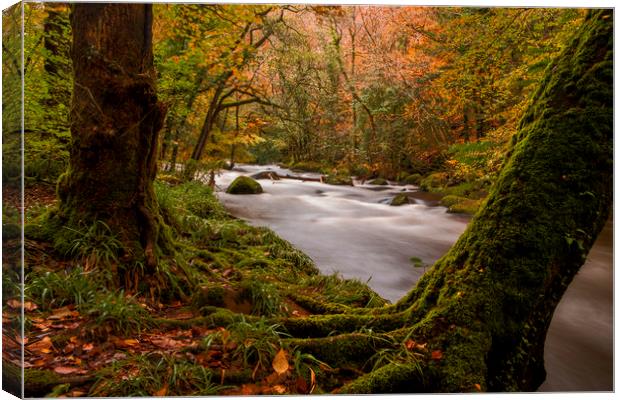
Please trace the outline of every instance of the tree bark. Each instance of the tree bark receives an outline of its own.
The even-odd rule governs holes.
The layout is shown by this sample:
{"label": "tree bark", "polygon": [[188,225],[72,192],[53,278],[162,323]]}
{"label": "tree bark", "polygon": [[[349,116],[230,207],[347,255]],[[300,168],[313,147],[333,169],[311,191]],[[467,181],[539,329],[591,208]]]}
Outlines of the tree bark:
{"label": "tree bark", "polygon": [[74,72],[74,90],[71,117],[72,144],[70,154],[70,166],[59,182],[58,193],[60,198],[59,215],[67,226],[87,227],[99,220],[106,223],[123,244],[123,252],[120,256],[123,262],[142,262],[152,271],[156,265],[157,247],[161,242],[160,228],[163,224],[154,194],[153,185],[157,167],[157,137],[165,116],[165,107],[157,100],[152,49],[152,4],[80,4],[72,5],[71,23],[73,32],[72,56]]}

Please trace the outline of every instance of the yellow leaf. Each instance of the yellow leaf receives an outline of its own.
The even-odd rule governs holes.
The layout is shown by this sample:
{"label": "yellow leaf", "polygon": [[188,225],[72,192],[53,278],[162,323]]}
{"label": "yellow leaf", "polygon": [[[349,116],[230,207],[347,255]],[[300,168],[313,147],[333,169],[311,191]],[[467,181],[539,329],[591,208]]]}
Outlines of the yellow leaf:
{"label": "yellow leaf", "polygon": [[288,370],[289,366],[287,359],[287,354],[285,350],[281,349],[280,349],[274,358],[272,364],[274,371],[280,375],[284,374]]}

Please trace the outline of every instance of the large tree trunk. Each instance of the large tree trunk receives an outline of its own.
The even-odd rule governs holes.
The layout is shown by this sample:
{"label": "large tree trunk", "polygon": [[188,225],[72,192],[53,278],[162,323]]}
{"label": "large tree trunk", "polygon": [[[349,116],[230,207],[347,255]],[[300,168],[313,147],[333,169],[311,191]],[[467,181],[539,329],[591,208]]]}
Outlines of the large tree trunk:
{"label": "large tree trunk", "polygon": [[165,111],[156,96],[152,49],[152,4],[80,4],[72,5],[71,21],[73,32],[72,56],[74,73],[74,90],[71,117],[72,144],[69,169],[59,182],[58,192],[60,199],[59,214],[66,225],[76,227],[89,226],[98,220],[106,223],[123,244],[122,262],[140,261],[152,270],[155,266],[161,219],[153,188],[157,165],[157,134],[162,125]]}
{"label": "large tree trunk", "polygon": [[[533,391],[545,380],[543,353],[545,337],[555,308],[568,285],[583,263],[590,248],[606,221],[611,210],[613,190],[613,13],[610,9],[591,13],[565,50],[549,67],[540,87],[520,123],[502,172],[486,202],[457,243],[422,279],[415,289],[395,306],[396,310],[405,312],[412,324],[412,335],[440,352],[427,366],[427,372],[434,377],[430,390],[472,391],[478,388],[494,391]],[[353,392],[403,390],[424,386],[418,373],[410,366],[392,366],[355,381],[346,389]]]}

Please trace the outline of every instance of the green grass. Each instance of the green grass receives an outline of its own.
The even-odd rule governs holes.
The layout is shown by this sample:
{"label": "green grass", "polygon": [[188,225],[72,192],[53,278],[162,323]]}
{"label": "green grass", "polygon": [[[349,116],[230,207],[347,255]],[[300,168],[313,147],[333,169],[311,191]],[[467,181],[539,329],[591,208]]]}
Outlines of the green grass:
{"label": "green grass", "polygon": [[93,331],[100,334],[105,333],[119,335],[127,335],[139,333],[145,328],[152,326],[151,319],[147,311],[137,304],[135,298],[128,296],[122,290],[117,292],[108,292],[98,293],[92,301],[84,304],[79,310],[91,317],[90,325]]}
{"label": "green grass", "polygon": [[70,304],[74,304],[78,307],[93,303],[98,289],[102,286],[97,284],[97,275],[93,272],[85,272],[81,267],[77,267],[69,271],[51,272],[52,271],[40,272],[33,272],[27,275],[25,279],[25,297],[38,305],[40,310],[48,310]]}
{"label": "green grass", "polygon": [[118,262],[118,257],[122,249],[122,243],[117,239],[112,231],[107,224],[102,221],[97,221],[89,227],[82,230],[65,227],[63,229],[71,231],[76,238],[72,240],[66,255],[79,258],[84,261],[86,270],[99,266],[106,267]]}
{"label": "green grass", "polygon": [[215,383],[217,380],[208,369],[189,361],[177,359],[171,356],[163,356],[156,354],[134,356],[122,361],[113,363],[111,367],[100,372],[97,380],[88,394],[89,396],[104,397],[140,397],[153,396],[165,386],[167,387],[166,396],[214,396],[227,387]]}

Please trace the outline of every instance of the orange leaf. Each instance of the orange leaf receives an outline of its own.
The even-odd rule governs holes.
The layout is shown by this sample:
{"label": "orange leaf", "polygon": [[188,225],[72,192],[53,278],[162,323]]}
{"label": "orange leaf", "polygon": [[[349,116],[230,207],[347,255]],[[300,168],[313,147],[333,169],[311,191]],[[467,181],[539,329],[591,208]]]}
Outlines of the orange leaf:
{"label": "orange leaf", "polygon": [[161,388],[153,393],[153,396],[157,396],[161,397],[162,396],[166,396],[168,392],[168,383],[166,382]]}
{"label": "orange leaf", "polygon": [[73,317],[79,316],[79,312],[70,310],[68,307],[63,307],[52,311],[54,313],[48,317],[48,319],[53,320],[60,320],[69,319]]}
{"label": "orange leaf", "polygon": [[17,299],[11,299],[7,301],[7,305],[12,308],[15,309],[20,309],[21,307],[21,301]]}
{"label": "orange leaf", "polygon": [[52,342],[49,336],[45,336],[45,337],[41,339],[41,340],[28,345],[27,348],[30,351],[42,353],[49,353],[51,352]]}
{"label": "orange leaf", "polygon": [[477,383],[475,384],[474,385],[477,391],[481,391],[481,385]]}
{"label": "orange leaf", "polygon": [[82,350],[86,352],[91,351],[94,347],[95,346],[91,343],[87,343],[82,346]]}
{"label": "orange leaf", "polygon": [[442,351],[440,350],[433,350],[431,354],[431,358],[434,360],[438,360],[442,359],[443,355]]}
{"label": "orange leaf", "polygon": [[15,341],[21,345],[24,345],[28,343],[28,337],[24,337],[22,338],[18,333],[15,337]]}
{"label": "orange leaf", "polygon": [[272,362],[272,366],[275,371],[280,375],[286,373],[284,372],[288,371],[289,365],[287,359],[287,354],[285,350],[281,349],[280,349],[274,358]]}
{"label": "orange leaf", "polygon": [[405,343],[405,345],[406,349],[410,351],[415,347],[416,343],[416,342],[411,339],[408,339]]}
{"label": "orange leaf", "polygon": [[316,376],[314,371],[311,367],[310,369],[311,381],[311,387],[309,393],[311,394],[315,388],[316,384]]}
{"label": "orange leaf", "polygon": [[272,387],[273,391],[278,394],[282,394],[286,392],[286,387],[282,385],[276,385]]}

